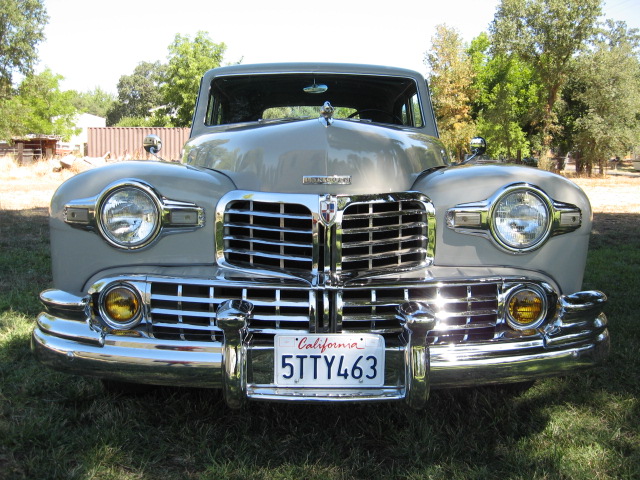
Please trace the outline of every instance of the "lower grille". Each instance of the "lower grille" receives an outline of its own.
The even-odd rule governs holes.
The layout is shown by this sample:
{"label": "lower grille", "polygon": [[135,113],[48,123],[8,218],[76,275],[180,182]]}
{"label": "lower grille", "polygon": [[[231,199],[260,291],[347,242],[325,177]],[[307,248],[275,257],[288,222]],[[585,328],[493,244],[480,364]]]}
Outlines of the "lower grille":
{"label": "lower grille", "polygon": [[341,292],[342,316],[342,331],[367,332],[386,331],[393,328],[399,328],[396,312],[397,306],[405,302],[412,301],[425,303],[435,311],[439,321],[438,330],[430,332],[428,337],[429,343],[460,343],[487,340],[495,337],[499,321],[498,299],[500,288],[499,283],[478,283],[476,284],[445,284],[434,286],[411,286],[404,288],[346,289]]}
{"label": "lower grille", "polygon": [[150,287],[150,333],[154,338],[191,341],[221,341],[222,332],[216,325],[216,311],[219,304],[230,299],[244,299],[255,305],[249,328],[256,333],[275,333],[286,330],[310,332],[371,332],[383,334],[401,333],[402,329],[397,313],[397,306],[408,301],[422,302],[432,306],[439,319],[439,329],[429,333],[429,344],[474,342],[492,339],[499,334],[504,323],[499,316],[498,300],[502,284],[497,282],[465,284],[414,285],[388,287],[346,288],[335,291],[265,285],[248,287],[241,285],[225,284],[221,285],[210,282],[174,282],[154,281]]}
{"label": "lower grille", "polygon": [[254,287],[249,288],[241,286],[217,285],[202,283],[175,283],[153,282],[151,286],[150,313],[152,334],[155,338],[193,340],[220,340],[222,331],[215,324],[215,313],[219,305],[227,300],[243,299],[252,303],[254,307],[251,325],[253,329],[279,329],[308,330],[310,319],[314,317],[312,295],[312,291],[292,288]]}

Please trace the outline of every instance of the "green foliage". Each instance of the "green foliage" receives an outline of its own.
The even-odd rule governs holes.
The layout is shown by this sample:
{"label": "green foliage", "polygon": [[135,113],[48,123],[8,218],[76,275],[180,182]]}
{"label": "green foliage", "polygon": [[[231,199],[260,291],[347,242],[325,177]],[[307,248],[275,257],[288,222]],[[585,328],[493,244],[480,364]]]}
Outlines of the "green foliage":
{"label": "green foliage", "polygon": [[207,70],[220,66],[227,46],[223,43],[216,44],[209,38],[207,33],[200,30],[193,39],[177,34],[173,42],[168,48],[168,64],[143,62],[137,66],[132,74],[122,76],[118,83],[118,98],[109,111],[107,118],[107,125],[128,126],[190,126],[201,77]]}
{"label": "green foliage", "polygon": [[169,54],[165,82],[162,89],[162,93],[166,107],[164,112],[173,118],[173,126],[182,127],[190,125],[192,118],[201,77],[205,71],[220,66],[227,46],[223,43],[214,43],[208,36],[207,32],[199,31],[192,41],[188,35],[184,36],[177,34],[174,41],[169,47]]}
{"label": "green foliage", "polygon": [[461,37],[456,30],[441,24],[436,27],[436,32],[432,40],[432,47],[425,57],[425,61],[429,68],[429,83],[432,94],[433,107],[438,123],[441,139],[454,158],[463,159],[464,153],[469,150],[468,141],[475,133],[476,128],[471,116],[471,103],[475,94],[473,83],[474,72],[471,58],[465,51]]}
{"label": "green foliage", "polygon": [[577,58],[573,77],[566,95],[567,111],[565,118],[567,125],[567,134],[580,161],[580,166],[590,172],[593,166],[599,165],[601,169],[610,157],[625,155],[640,139],[640,60],[639,55],[640,39],[637,30],[627,30],[626,24],[609,21],[589,52]]}
{"label": "green foliage", "polygon": [[107,116],[107,125],[116,125],[125,117],[146,119],[153,115],[153,110],[163,105],[164,101],[160,90],[166,79],[166,66],[158,62],[140,62],[135,68],[132,74],[121,76],[117,84],[118,97],[109,110]]}
{"label": "green foliage", "polygon": [[75,96],[72,99],[72,105],[81,113],[86,113],[105,118],[107,113],[115,101],[115,96],[100,89],[102,88],[97,87],[93,90],[88,92],[73,92]]}
{"label": "green foliage", "polygon": [[0,0],[0,100],[10,95],[10,90],[13,83],[13,76],[15,72],[24,75],[28,75],[32,72],[34,64],[38,61],[36,47],[44,38],[44,28],[48,20],[43,0]]}
{"label": "green foliage", "polygon": [[474,109],[478,124],[478,132],[488,141],[488,153],[491,157],[512,160],[519,160],[530,154],[531,140],[525,132],[532,130],[533,112],[537,105],[537,93],[540,87],[534,80],[532,69],[516,55],[497,54],[489,57],[490,45],[488,34],[483,33],[473,41],[468,51],[475,71],[474,84],[477,93]]}
{"label": "green foliage", "polygon": [[63,77],[54,74],[47,69],[40,74],[27,76],[18,87],[17,94],[4,104],[2,109],[12,121],[11,125],[0,120],[0,135],[20,135],[33,133],[49,135],[59,135],[66,139],[75,132],[74,125],[75,116],[77,112],[73,105],[74,91],[60,91],[59,83]]}
{"label": "green foliage", "polygon": [[535,81],[543,87],[539,90],[540,112],[540,132],[542,139],[543,155],[550,147],[554,136],[558,131],[557,118],[555,110],[556,103],[568,78],[574,56],[583,51],[596,32],[596,23],[601,11],[601,0],[502,0],[497,11],[491,27],[495,55],[515,55],[530,66],[535,76]]}
{"label": "green foliage", "polygon": [[122,127],[171,127],[171,118],[154,115],[150,117],[123,117],[113,126]]}

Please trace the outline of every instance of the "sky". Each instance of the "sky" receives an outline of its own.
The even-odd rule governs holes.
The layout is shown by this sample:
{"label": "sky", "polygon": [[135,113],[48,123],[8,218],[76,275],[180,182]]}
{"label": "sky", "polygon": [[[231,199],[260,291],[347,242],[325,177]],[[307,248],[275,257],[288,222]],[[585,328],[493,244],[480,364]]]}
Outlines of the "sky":
{"label": "sky", "polygon": [[[207,32],[214,43],[224,42],[227,46],[224,63],[252,63],[297,61],[363,63],[409,68],[426,75],[424,56],[431,44],[436,25],[443,23],[458,30],[467,43],[488,28],[500,0],[272,0],[268,1],[238,0],[234,2],[215,0],[112,0],[100,3],[84,0],[44,0],[50,21],[45,29],[46,40],[38,46],[40,60],[38,71],[48,68],[64,77],[61,88],[86,92],[98,88],[116,94],[119,76],[131,74],[139,62],[166,61],[169,46],[177,34],[193,36],[200,30]],[[604,7],[605,17],[627,22],[628,27],[640,28],[640,0],[606,0]]]}

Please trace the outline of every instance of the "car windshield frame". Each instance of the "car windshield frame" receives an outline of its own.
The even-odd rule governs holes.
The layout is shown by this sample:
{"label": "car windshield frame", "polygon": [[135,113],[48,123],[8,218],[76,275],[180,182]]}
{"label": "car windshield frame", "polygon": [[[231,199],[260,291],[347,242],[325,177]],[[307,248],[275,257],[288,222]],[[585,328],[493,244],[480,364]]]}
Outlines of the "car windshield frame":
{"label": "car windshield frame", "polygon": [[[226,75],[214,77],[209,86],[209,96],[205,118],[205,126],[213,126],[281,119],[291,120],[320,117],[320,108],[328,101],[334,109],[334,118],[339,118],[418,128],[424,127],[424,111],[418,84],[414,78],[401,76],[345,73],[275,73]],[[266,110],[272,112],[265,117]],[[277,114],[281,109],[282,115]]]}

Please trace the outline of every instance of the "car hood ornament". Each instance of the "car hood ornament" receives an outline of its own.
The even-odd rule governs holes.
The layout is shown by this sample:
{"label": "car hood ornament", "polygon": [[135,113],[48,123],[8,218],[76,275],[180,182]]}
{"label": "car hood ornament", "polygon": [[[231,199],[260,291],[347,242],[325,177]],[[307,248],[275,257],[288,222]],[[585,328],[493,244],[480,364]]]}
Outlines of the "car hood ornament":
{"label": "car hood ornament", "polygon": [[320,110],[320,120],[326,127],[330,126],[333,122],[333,117],[334,109],[331,105],[327,100],[323,105]]}

